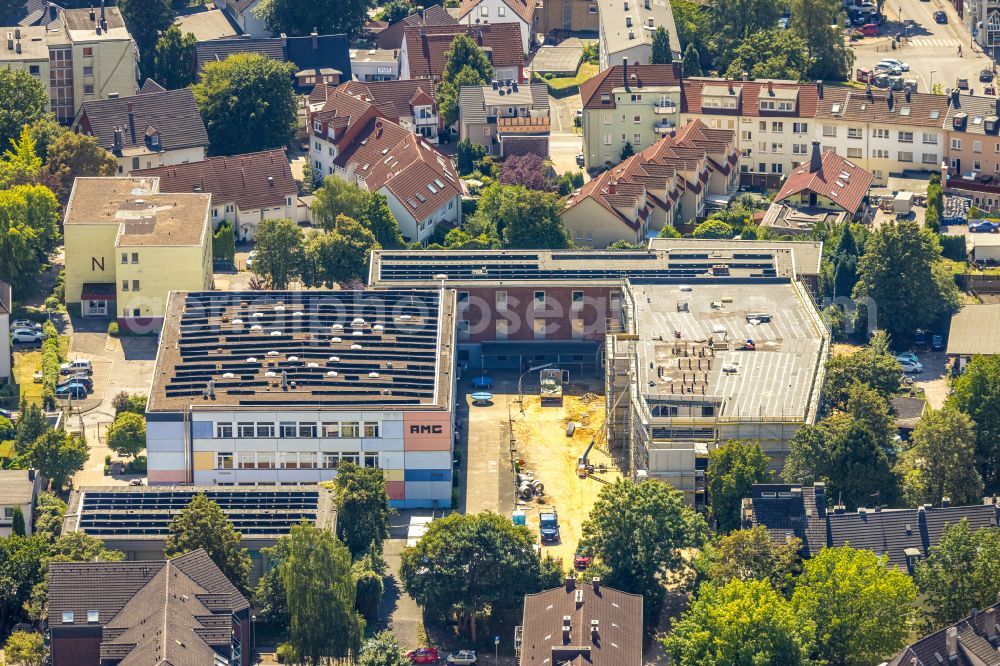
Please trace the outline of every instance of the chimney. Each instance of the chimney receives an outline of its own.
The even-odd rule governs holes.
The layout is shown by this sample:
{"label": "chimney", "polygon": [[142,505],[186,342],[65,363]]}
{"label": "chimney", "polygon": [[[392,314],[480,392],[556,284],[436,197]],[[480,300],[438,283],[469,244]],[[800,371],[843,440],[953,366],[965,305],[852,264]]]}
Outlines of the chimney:
{"label": "chimney", "polygon": [[566,576],[564,580],[566,590],[569,591],[573,590],[575,587],[575,578],[572,574]]}
{"label": "chimney", "polygon": [[318,50],[318,35],[317,28],[314,28],[310,35],[311,39],[312,50]]}
{"label": "chimney", "polygon": [[822,161],[820,143],[819,139],[812,139],[812,149],[809,169],[810,173],[818,173],[822,168]]}
{"label": "chimney", "polygon": [[958,630],[956,626],[951,626],[946,629],[946,656],[950,659],[958,656],[958,648],[957,644],[958,636]]}
{"label": "chimney", "polygon": [[127,102],[127,107],[130,133],[131,141],[134,144],[136,140],[135,126],[134,109],[132,101]]}
{"label": "chimney", "polygon": [[773,82],[770,80],[768,80],[767,85],[767,91],[769,96],[774,94],[773,87]]}
{"label": "chimney", "polygon": [[101,0],[100,11],[100,29],[106,32],[108,28],[105,12],[105,1]]}
{"label": "chimney", "polygon": [[941,503],[941,507],[946,508],[950,507],[950,497],[943,497]]}
{"label": "chimney", "polygon": [[907,103],[911,102],[912,89],[908,84],[904,89],[904,93],[905,99]]}
{"label": "chimney", "polygon": [[91,7],[89,13],[89,20],[92,22],[96,22],[96,15],[95,11],[93,7]]}
{"label": "chimney", "polygon": [[593,589],[595,594],[599,594],[600,590],[601,581],[600,577],[593,577],[592,580]]}
{"label": "chimney", "polygon": [[984,616],[985,634],[988,640],[993,641],[997,639],[998,630],[997,627],[996,608],[992,607],[987,609],[983,612]]}
{"label": "chimney", "polygon": [[288,389],[288,378],[286,370],[282,370],[281,377],[281,389]]}
{"label": "chimney", "polygon": [[627,56],[622,58],[623,64],[623,83],[626,90],[629,90],[628,67],[628,60]]}
{"label": "chimney", "polygon": [[210,397],[214,399],[215,397],[215,383],[214,379],[213,379],[209,381],[208,385],[209,393]]}
{"label": "chimney", "polygon": [[591,636],[592,640],[595,644],[599,642],[599,630],[600,628],[598,619],[591,619]]}
{"label": "chimney", "polygon": [[727,85],[729,94],[734,94],[734,90],[733,81],[727,77],[726,80]]}
{"label": "chimney", "polygon": [[582,588],[575,590],[575,606],[577,610],[582,607],[584,603],[584,596],[583,589]]}
{"label": "chimney", "polygon": [[951,103],[952,107],[956,108],[960,108],[960,91],[956,88],[951,91]]}
{"label": "chimney", "polygon": [[823,99],[824,95],[824,84],[822,80],[817,80],[815,84],[817,93],[819,99]]}
{"label": "chimney", "polygon": [[872,97],[872,89],[870,81],[866,83],[865,89],[866,95],[870,100]]}
{"label": "chimney", "polygon": [[28,474],[28,480],[30,481],[34,481],[36,476],[36,471],[34,468],[30,468],[27,470]]}
{"label": "chimney", "polygon": [[571,632],[572,628],[571,621],[571,616],[565,615],[567,616],[563,616],[562,623],[562,635],[563,643],[566,644],[570,642],[571,638]]}
{"label": "chimney", "polygon": [[748,73],[745,71],[741,73],[741,77],[743,82],[747,82],[748,80]]}
{"label": "chimney", "polygon": [[894,97],[892,89],[890,88],[887,94],[887,99],[886,97],[888,107],[890,111],[893,109]]}

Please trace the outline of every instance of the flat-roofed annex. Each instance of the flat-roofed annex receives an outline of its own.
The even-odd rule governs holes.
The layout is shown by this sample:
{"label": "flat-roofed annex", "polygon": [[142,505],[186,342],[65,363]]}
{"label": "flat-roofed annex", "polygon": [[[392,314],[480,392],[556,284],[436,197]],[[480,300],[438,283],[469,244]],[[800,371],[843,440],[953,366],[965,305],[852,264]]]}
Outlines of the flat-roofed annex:
{"label": "flat-roofed annex", "polygon": [[174,292],[169,296],[148,406],[149,413],[192,409],[388,409],[427,410],[450,409],[452,400],[455,293],[449,290],[391,290],[383,291],[334,291]]}

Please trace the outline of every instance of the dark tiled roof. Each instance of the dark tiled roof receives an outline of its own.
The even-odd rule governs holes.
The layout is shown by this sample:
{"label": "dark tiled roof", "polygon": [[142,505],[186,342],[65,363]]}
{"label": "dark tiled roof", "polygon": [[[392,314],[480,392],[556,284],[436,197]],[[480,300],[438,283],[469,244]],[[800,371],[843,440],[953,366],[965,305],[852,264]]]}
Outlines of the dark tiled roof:
{"label": "dark tiled roof", "polygon": [[874,89],[870,91],[827,87],[825,97],[817,103],[816,118],[904,125],[941,129],[948,109],[948,96],[926,93],[911,93],[909,101],[903,93]]}
{"label": "dark tiled roof", "polygon": [[938,666],[944,664],[951,666],[1000,666],[1000,629],[997,616],[1000,612],[1000,603],[980,611],[973,609],[973,613],[956,624],[923,637],[908,646],[888,661],[888,666]]}
{"label": "dark tiled roof", "polygon": [[321,68],[333,68],[341,72],[340,81],[350,80],[352,76],[349,49],[349,38],[345,35],[320,35],[315,38],[311,36],[289,37],[285,38],[285,51],[284,58],[296,65],[297,70],[301,70]]}
{"label": "dark tiled roof", "polygon": [[763,525],[770,533],[772,541],[784,544],[790,536],[801,539],[807,556],[816,553],[826,545],[826,528],[825,524],[826,502],[825,485],[820,483],[813,486],[802,486],[795,484],[755,484],[752,488],[751,495],[752,525]]}
{"label": "dark tiled roof", "polygon": [[21,6],[15,7],[10,15],[0,15],[0,25],[7,26],[46,26],[58,20],[62,9],[59,5],[47,0],[26,0]]}
{"label": "dark tiled roof", "polygon": [[[124,147],[146,144],[146,132],[152,128],[159,132],[161,149],[172,150],[203,146],[208,146],[209,142],[205,126],[190,88],[183,88],[164,92],[142,94],[132,97],[87,101],[82,106],[79,127],[96,137],[101,146],[110,151],[115,149],[115,129],[120,128]],[[131,119],[129,111],[130,104],[133,112]]]}
{"label": "dark tiled roof", "polygon": [[222,61],[237,53],[251,53],[261,55],[279,61],[285,61],[285,52],[284,41],[280,38],[231,38],[196,42],[195,57],[199,73],[208,62]]}
{"label": "dark tiled roof", "polygon": [[[773,201],[779,202],[803,192],[811,192],[825,197],[834,202],[852,215],[856,213],[868,192],[874,178],[872,174],[829,149],[820,157],[820,165],[818,169],[812,168],[812,161],[806,161],[789,175]],[[819,148],[817,141],[812,149],[818,153]]]}
{"label": "dark tiled roof", "polygon": [[[587,582],[580,582],[539,593],[525,595],[522,623],[521,664],[556,664],[579,666],[639,666],[642,662],[642,597]],[[568,616],[570,620],[568,636],[563,632],[564,620]],[[593,621],[597,622],[597,633],[593,631]],[[578,593],[582,596],[581,604],[576,601]]]}
{"label": "dark tiled roof", "polygon": [[286,197],[297,195],[297,185],[292,175],[288,159],[280,148],[275,150],[222,157],[215,157],[200,161],[136,171],[131,174],[136,177],[156,176],[160,178],[160,191],[165,193],[196,192],[211,193],[215,205],[235,201],[240,210],[245,211],[274,206],[284,206]]}
{"label": "dark tiled roof", "polygon": [[[681,110],[685,113],[699,113],[715,115],[739,115],[751,117],[790,117],[811,118],[815,116],[819,100],[820,86],[813,84],[802,84],[790,81],[745,81],[711,78],[690,78],[683,81],[681,85],[682,93]],[[760,100],[794,93],[795,104],[794,111],[760,110]],[[712,96],[722,95],[736,98],[736,109],[707,107],[703,104],[706,91]],[[838,99],[842,99],[842,95],[838,95],[837,90],[827,86],[823,86],[823,96],[832,95]]]}
{"label": "dark tiled roof", "polygon": [[[432,104],[436,94],[436,85],[429,79],[412,79],[371,82],[350,81],[340,85],[337,89],[355,97],[359,97],[376,107],[380,114],[397,123],[400,118],[412,115],[412,104],[419,102]],[[432,101],[417,99],[419,92]],[[312,95],[309,101],[314,101]]]}
{"label": "dark tiled roof", "polygon": [[494,68],[521,67],[524,63],[524,56],[519,28],[516,23],[496,23],[477,26],[462,25],[444,26],[410,26],[405,28],[404,37],[409,65],[409,77],[414,78],[430,77],[441,78],[445,65],[445,54],[458,34],[468,34],[482,48],[490,53]]}
{"label": "dark tiled roof", "polygon": [[[624,84],[622,65],[615,65],[582,83],[580,87],[583,108],[592,109],[611,109],[616,108],[613,94],[608,103],[601,103],[601,94],[610,94],[616,88],[622,88]],[[628,65],[629,88],[635,88],[637,92],[644,86],[675,86],[680,85],[681,76],[679,62],[667,65]]]}
{"label": "dark tiled roof", "polygon": [[147,78],[139,90],[139,94],[146,94],[164,92],[167,90],[151,78]]}
{"label": "dark tiled roof", "polygon": [[228,6],[238,13],[242,13],[252,6],[256,0],[231,0],[228,2]]}
{"label": "dark tiled roof", "polygon": [[927,404],[925,400],[917,398],[911,398],[903,396],[897,396],[892,398],[891,405],[897,428],[913,429],[919,419],[923,414],[926,408]]}

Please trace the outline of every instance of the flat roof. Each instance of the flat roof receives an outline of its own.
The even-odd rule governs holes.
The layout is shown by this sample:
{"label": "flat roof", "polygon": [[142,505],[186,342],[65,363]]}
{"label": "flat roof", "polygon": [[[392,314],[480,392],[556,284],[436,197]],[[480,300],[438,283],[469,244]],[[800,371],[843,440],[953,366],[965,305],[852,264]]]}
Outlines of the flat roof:
{"label": "flat roof", "polygon": [[333,410],[392,409],[442,410],[452,408],[455,292],[438,290],[391,290],[383,291],[322,291],[172,292],[168,299],[147,412],[223,409],[262,410],[316,408]]}
{"label": "flat roof", "polygon": [[793,277],[795,263],[791,245],[756,246],[749,243],[732,245],[732,249],[682,245],[676,248],[635,250],[377,250],[373,252],[369,284],[373,286],[425,286],[496,285],[554,283],[562,285],[618,285],[624,277],[695,280],[711,277],[722,270],[735,277]]}
{"label": "flat roof", "polygon": [[778,252],[790,260],[795,272],[798,276],[819,276],[823,244],[819,241],[785,241],[717,239],[671,238],[654,238],[648,243],[651,250],[681,250],[685,249],[715,251],[746,251],[750,249],[761,252],[770,251]]}
{"label": "flat roof", "polygon": [[994,355],[1000,353],[1000,304],[970,304],[962,307],[960,311],[954,314],[951,320],[946,353],[950,355]]}
{"label": "flat roof", "polygon": [[[674,53],[679,53],[680,44],[670,2],[666,0],[634,0],[630,2],[621,0],[598,0],[600,21],[604,39],[611,54],[645,44],[651,44],[656,28],[663,26],[668,33],[670,46]],[[609,65],[621,64],[613,62]]]}
{"label": "flat roof", "polygon": [[812,232],[820,222],[831,227],[844,223],[848,213],[842,210],[835,210],[819,207],[811,207],[797,208],[772,201],[759,225],[769,227],[790,234],[804,234]]}
{"label": "flat roof", "polygon": [[159,179],[154,177],[135,178],[123,177],[90,177],[76,179],[67,206],[64,221],[64,225],[119,224],[118,246],[181,246],[202,244],[209,225],[210,195],[193,193],[158,193]]}
{"label": "flat roof", "polygon": [[[788,279],[732,280],[683,285],[628,281],[627,291],[634,313],[639,387],[647,406],[689,404],[713,405],[715,418],[741,420],[773,419],[799,421],[811,419],[827,350],[826,331],[803,289]],[[746,340],[753,340],[757,351],[740,350]]]}
{"label": "flat roof", "polygon": [[170,521],[188,506],[195,495],[203,494],[218,504],[235,528],[246,539],[275,539],[290,532],[291,527],[305,520],[320,528],[334,529],[336,522],[335,503],[331,491],[317,485],[277,486],[262,485],[258,486],[213,486],[193,488],[188,486],[84,486],[74,491],[69,500],[63,529],[64,533],[79,531],[107,540],[164,540],[168,534]]}

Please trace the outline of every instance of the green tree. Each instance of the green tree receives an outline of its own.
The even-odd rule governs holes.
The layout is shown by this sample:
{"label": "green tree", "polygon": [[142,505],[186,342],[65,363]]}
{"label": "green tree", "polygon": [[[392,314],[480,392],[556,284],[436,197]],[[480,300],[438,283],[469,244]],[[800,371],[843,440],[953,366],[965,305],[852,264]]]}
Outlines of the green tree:
{"label": "green tree", "polygon": [[700,53],[693,43],[687,45],[684,51],[682,62],[682,75],[685,77],[698,77],[703,75],[703,72],[700,61]]}
{"label": "green tree", "polygon": [[352,575],[355,583],[356,597],[355,603],[356,607],[366,619],[378,619],[378,607],[385,590],[383,578],[384,563],[379,552],[368,552],[352,564]]}
{"label": "green tree", "polygon": [[815,628],[812,622],[798,615],[791,604],[764,581],[734,579],[723,585],[705,584],[700,587],[697,598],[663,641],[664,646],[677,666],[744,666],[771,664],[792,666],[811,663],[808,657]]}
{"label": "green tree", "polygon": [[42,666],[46,663],[48,652],[45,646],[43,636],[36,632],[14,631],[8,638],[4,648],[6,663],[10,666]]}
{"label": "green tree", "polygon": [[790,7],[792,17],[790,28],[802,41],[805,46],[806,61],[807,65],[805,72],[810,79],[818,79],[832,81],[843,81],[849,79],[854,61],[854,52],[847,47],[840,29],[832,30],[831,25],[841,25],[843,21],[843,9],[839,0],[791,0]]}
{"label": "green tree", "polygon": [[[681,50],[686,52],[688,48],[693,46],[698,53],[711,54],[710,42],[711,18],[708,6],[688,0],[670,0],[671,8]],[[699,66],[709,64],[699,58]],[[685,76],[694,75],[684,72]]]}
{"label": "green tree", "polygon": [[35,441],[50,429],[43,412],[37,404],[22,402],[20,408],[20,415],[15,428],[15,450],[18,455],[27,455]]}
{"label": "green tree", "polygon": [[48,542],[36,536],[29,537],[11,536],[0,540],[0,578],[3,582],[3,592],[0,596],[0,630],[6,632],[14,624],[27,618],[25,605],[31,598],[33,589],[44,580],[44,565],[48,556]]}
{"label": "green tree", "polygon": [[288,556],[279,566],[286,592],[290,618],[289,642],[312,666],[318,666],[324,657],[346,657],[359,652],[366,621],[355,611],[355,586],[352,576],[350,552],[330,531],[312,526],[304,522],[293,527],[289,535]]}
{"label": "green tree", "polygon": [[227,220],[222,220],[213,235],[212,245],[213,251],[213,259],[233,263],[235,255],[235,231],[233,225]]}
{"label": "green tree", "polygon": [[0,68],[0,150],[5,150],[10,146],[10,142],[20,136],[24,127],[45,116],[48,97],[45,87],[25,70],[4,68]]}
{"label": "green tree", "polygon": [[792,31],[779,28],[771,28],[753,34],[742,40],[732,52],[732,59],[726,72],[727,77],[739,79],[745,71],[751,78],[762,79],[767,78],[799,80],[804,78],[807,64],[805,60],[806,49],[802,39]]}
{"label": "green tree", "polygon": [[338,516],[338,536],[348,548],[354,557],[358,557],[373,547],[377,549],[377,553],[382,553],[382,543],[389,533],[389,519],[393,512],[389,503],[384,474],[378,468],[362,467],[348,462],[339,466],[337,476],[325,485],[331,486],[336,500]]}
{"label": "green tree", "polygon": [[11,533],[16,536],[26,536],[26,530],[25,521],[22,509],[19,505],[15,505],[13,511]]}
{"label": "green tree", "polygon": [[928,409],[919,420],[911,438],[910,447],[901,454],[897,469],[902,484],[903,496],[909,506],[919,506],[926,503],[937,504],[946,496],[959,505],[978,503],[983,493],[983,482],[975,463],[976,439],[973,421],[965,414],[952,407],[947,406],[940,410]]}
{"label": "green tree", "polygon": [[731,440],[724,445],[710,451],[706,475],[709,504],[709,514],[716,522],[718,531],[727,532],[738,528],[740,524],[740,511],[742,499],[749,496],[752,484],[768,482],[772,477],[769,469],[770,459],[756,442],[737,440]]}
{"label": "green tree", "polygon": [[55,118],[53,114],[49,113],[37,118],[27,125],[28,130],[36,144],[35,151],[38,157],[42,159],[43,163],[47,161],[49,146],[57,139],[64,134],[68,132],[67,128],[61,125]]}
{"label": "green tree", "polygon": [[146,71],[152,71],[154,51],[159,35],[165,32],[171,27],[176,14],[169,0],[118,0],[118,5],[129,31],[137,46],[141,59],[141,70]]}
{"label": "green tree", "polygon": [[249,588],[249,575],[251,564],[247,549],[241,547],[241,534],[237,532],[219,505],[202,494],[195,495],[186,508],[172,519],[168,527],[168,535],[165,541],[163,552],[168,559],[182,555],[201,548],[237,588],[245,593]]}
{"label": "green tree", "polygon": [[673,62],[673,51],[670,42],[669,34],[663,26],[658,26],[653,34],[652,49],[650,64],[668,64]]}
{"label": "green tree", "polygon": [[843,547],[825,549],[805,562],[791,599],[793,606],[801,618],[810,618],[815,625],[814,660],[818,663],[841,664],[848,666],[865,666],[881,662],[884,656],[893,654],[903,647],[908,636],[916,591],[911,577],[887,565],[887,560],[871,551]]}
{"label": "green tree", "polygon": [[489,59],[473,38],[465,34],[458,34],[445,54],[445,65],[442,75],[442,80],[447,81],[453,80],[465,67],[469,67],[478,73],[480,79],[485,82],[493,80],[494,70]]}
{"label": "green tree", "polygon": [[634,149],[631,142],[626,142],[622,148],[620,155],[620,160],[624,161],[635,154]]}
{"label": "green tree", "polygon": [[151,77],[169,90],[187,87],[194,82],[195,45],[198,41],[193,33],[182,34],[179,28],[175,25],[171,25],[156,41],[153,54],[153,66]]}
{"label": "green tree", "polygon": [[305,254],[302,229],[294,222],[286,218],[273,218],[262,220],[255,235],[255,257],[251,268],[255,274],[269,279],[271,288],[279,290],[287,289],[289,284],[301,277]]}
{"label": "green tree", "polygon": [[372,232],[353,219],[341,215],[334,229],[327,233],[321,233],[311,236],[306,243],[304,265],[308,267],[304,276],[308,285],[330,287],[356,280],[363,280],[367,277],[371,250],[380,248]]}
{"label": "green tree", "polygon": [[953,623],[970,614],[972,608],[985,608],[995,603],[1000,589],[1000,529],[993,527],[972,531],[964,517],[959,522],[945,527],[937,544],[930,548],[926,560],[919,562],[914,572],[914,579],[921,594],[926,600],[924,607],[925,630],[933,631]]}
{"label": "green tree", "polygon": [[65,515],[66,505],[61,499],[52,493],[47,491],[39,494],[37,499],[34,514],[33,534],[42,537],[48,542],[53,542],[61,535],[62,523]]}
{"label": "green tree", "polygon": [[261,607],[261,612],[270,625],[274,627],[283,635],[287,632],[290,622],[290,612],[287,595],[280,563],[289,557],[290,537],[286,535],[278,538],[274,545],[263,550],[264,555],[268,558],[269,565],[259,580],[253,595],[253,602]]}
{"label": "green tree", "polygon": [[257,14],[265,19],[267,27],[274,35],[285,34],[292,36],[307,36],[315,29],[320,35],[341,34],[354,35],[364,24],[368,17],[367,12],[371,4],[370,0],[265,0],[261,4]]}
{"label": "green tree", "polygon": [[707,574],[712,583],[723,585],[734,579],[742,581],[760,580],[767,581],[779,592],[786,594],[794,587],[795,577],[801,572],[802,562],[799,554],[803,543],[795,537],[784,543],[775,543],[764,526],[759,525],[750,529],[734,531],[720,538],[715,546],[705,550],[709,552]]}
{"label": "green tree", "polygon": [[526,527],[513,524],[509,519],[491,512],[472,515],[455,513],[431,522],[426,533],[415,546],[403,550],[400,577],[407,592],[430,613],[440,616],[458,614],[461,628],[468,627],[473,642],[477,641],[477,621],[489,613],[496,617],[520,608],[524,594],[537,591],[540,573],[540,559],[534,548],[535,537]]}
{"label": "green tree", "polygon": [[30,454],[31,461],[43,476],[51,481],[52,486],[57,491],[63,489],[75,473],[83,469],[87,461],[89,453],[86,443],[83,439],[51,428],[35,441],[31,447]]}
{"label": "green tree", "polygon": [[[471,65],[465,65],[451,78],[443,79],[438,87],[436,100],[438,104],[439,113],[446,126],[454,124],[459,119],[460,90],[464,86],[480,86],[490,82],[478,70]],[[469,39],[464,35],[459,35],[456,40],[464,38]]]}
{"label": "green tree", "polygon": [[0,441],[13,440],[16,431],[14,426],[8,418],[0,416]]}
{"label": "green tree", "polygon": [[[357,666],[409,666],[410,662],[406,655],[406,651],[399,645],[395,636],[391,631],[386,630],[378,633],[366,640],[362,647],[361,652],[357,660]],[[398,2],[403,0],[394,0]]]}
{"label": "green tree", "polygon": [[743,43],[749,36],[774,27],[785,5],[777,0],[712,0],[709,5],[710,19],[707,23],[709,27],[708,33],[712,36],[713,50],[717,55],[716,64],[721,71],[729,68],[729,56],[737,45]]}
{"label": "green tree", "polygon": [[[293,139],[297,125],[297,104],[292,85],[292,78],[296,70],[292,63],[277,61],[260,55],[243,53],[233,55],[223,61],[207,63],[203,69],[201,82],[193,86],[193,92],[204,120],[214,155],[227,155],[268,150],[284,146]],[[310,5],[322,4],[310,0]]]}
{"label": "green tree", "polygon": [[883,400],[888,400],[898,392],[900,384],[901,366],[892,353],[870,346],[849,354],[831,356],[826,363],[826,377],[824,391],[828,405],[839,408],[845,408],[852,388],[855,384],[862,384],[876,391]]}
{"label": "green tree", "polygon": [[975,452],[976,465],[984,484],[987,493],[994,494],[1000,490],[1000,424],[1000,356],[975,356],[966,366],[964,371],[952,384],[953,389],[947,404],[968,415],[975,424],[976,447]]}
{"label": "green tree", "polygon": [[123,552],[107,549],[101,539],[80,531],[76,531],[59,536],[55,541],[50,552],[49,561],[78,562],[99,561],[110,562],[121,561],[126,558]]}
{"label": "green tree", "polygon": [[342,215],[355,220],[360,220],[368,205],[372,195],[354,183],[350,183],[334,176],[329,176],[324,180],[322,185],[314,191],[316,198],[312,209],[314,221],[325,230],[329,231],[333,229],[338,218]]}
{"label": "green tree", "polygon": [[503,239],[504,246],[510,248],[564,248],[570,246],[569,236],[562,225],[561,218],[562,203],[558,195],[528,189],[522,186],[494,184],[484,190],[481,196],[478,212],[488,224],[493,225]]}
{"label": "green tree", "polygon": [[403,240],[396,220],[389,209],[387,198],[383,195],[376,192],[369,196],[364,209],[359,220],[373,235],[380,247],[388,249],[399,248],[403,246]]}
{"label": "green tree", "polygon": [[120,456],[135,457],[146,447],[146,422],[143,416],[130,412],[123,412],[117,416],[107,432],[107,444],[109,448]]}
{"label": "green tree", "polygon": [[66,202],[76,177],[105,177],[117,174],[118,162],[112,154],[99,145],[95,137],[75,132],[67,132],[55,139],[48,149],[49,157],[44,169],[59,185],[59,198]]}
{"label": "green tree", "polygon": [[31,185],[22,185],[0,191],[0,279],[11,285],[16,296],[23,296],[37,284],[38,274],[47,256],[57,245],[59,238],[59,205],[51,190],[43,186]]}
{"label": "green tree", "polygon": [[[475,164],[485,156],[486,150],[484,146],[473,143],[467,138],[460,141],[457,145],[457,164],[460,175],[465,176],[471,174],[475,167]],[[439,105],[440,103],[440,89],[439,91]]]}
{"label": "green tree", "polygon": [[678,571],[682,563],[680,549],[700,546],[704,541],[707,530],[703,517],[684,505],[681,493],[666,484],[654,481],[637,483],[621,479],[603,487],[583,527],[582,547],[590,548],[600,562],[608,567],[607,585],[628,592],[642,594],[644,598],[644,612],[647,627],[658,615],[666,595],[661,578],[667,573]]}
{"label": "green tree", "polygon": [[26,185],[36,183],[41,170],[42,162],[41,158],[37,156],[35,148],[35,141],[28,126],[25,126],[22,131],[18,140],[11,140],[11,148],[6,150],[0,159],[0,187],[7,188],[19,185]]}
{"label": "green tree", "polygon": [[713,219],[709,219],[698,225],[691,235],[696,238],[706,238],[729,239],[734,237],[735,233],[732,226],[720,220]]}
{"label": "green tree", "polygon": [[414,9],[411,3],[407,0],[390,0],[384,7],[382,20],[391,24],[403,19],[413,13]]}

